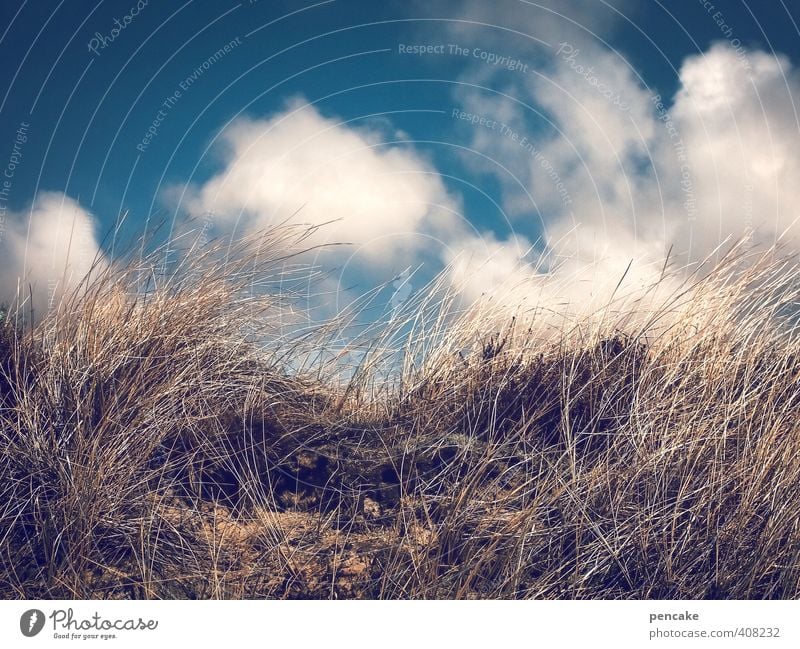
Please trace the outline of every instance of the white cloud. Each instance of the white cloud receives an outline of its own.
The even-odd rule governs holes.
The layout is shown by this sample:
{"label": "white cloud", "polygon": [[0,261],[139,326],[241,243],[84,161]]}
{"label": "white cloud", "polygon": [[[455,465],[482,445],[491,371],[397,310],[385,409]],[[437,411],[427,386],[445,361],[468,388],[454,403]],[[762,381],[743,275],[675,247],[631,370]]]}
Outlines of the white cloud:
{"label": "white cloud", "polygon": [[681,69],[682,86],[676,97],[672,111],[681,134],[687,144],[688,162],[697,208],[697,219],[691,229],[682,228],[687,248],[689,234],[695,257],[710,250],[729,234],[737,236],[749,227],[755,229],[757,241],[769,244],[785,229],[790,228],[788,241],[796,250],[800,250],[800,232],[794,223],[800,213],[800,189],[796,181],[800,172],[798,105],[800,86],[797,73],[786,58],[753,51],[745,62],[728,46],[718,43],[706,53],[687,59]]}
{"label": "white cloud", "polygon": [[[309,244],[354,244],[317,250],[304,258],[328,270],[336,268],[336,275],[309,289],[308,306],[317,318],[333,316],[361,303],[361,296],[380,285],[392,286],[405,270],[414,269],[414,279],[403,288],[408,292],[419,290],[448,263],[453,265],[448,271],[453,284],[463,280],[471,270],[480,268],[480,281],[467,281],[464,296],[472,300],[519,271],[519,264],[508,257],[509,248],[491,233],[481,233],[461,215],[460,198],[449,193],[432,163],[412,147],[384,143],[383,132],[394,138],[397,134],[375,122],[369,128],[343,123],[296,99],[282,112],[266,119],[238,119],[221,133],[222,170],[200,187],[187,187],[181,206],[193,216],[211,213],[217,229],[226,234],[241,234],[268,227],[292,217],[293,222],[324,226],[310,239]],[[398,299],[391,288],[373,298],[364,313],[379,314],[384,296],[387,312]],[[487,274],[486,261],[493,266]]]}
{"label": "white cloud", "polygon": [[[795,146],[800,129],[795,101],[800,95],[797,73],[787,58],[754,51],[745,60],[726,44],[716,44],[705,53],[686,58],[680,70],[677,96],[662,99],[666,113],[657,109],[654,90],[646,89],[621,57],[584,42],[571,62],[555,55],[544,76],[496,74],[495,87],[545,111],[554,128],[550,128],[520,104],[482,92],[459,90],[455,96],[470,110],[491,118],[497,115],[536,145],[536,156],[521,156],[509,138],[484,130],[473,130],[470,144],[482,153],[504,162],[519,177],[524,177],[533,203],[505,171],[484,164],[483,170],[496,173],[504,193],[504,204],[522,233],[532,224],[525,219],[543,219],[545,237],[554,257],[560,259],[547,299],[560,295],[573,304],[597,305],[615,289],[629,262],[634,261],[622,287],[634,291],[657,279],[668,249],[677,264],[701,262],[728,239],[741,237],[752,227],[756,241],[769,244],[788,228],[787,243],[800,252],[800,187],[796,182],[800,168],[800,147]],[[600,84],[625,101],[622,108],[598,90]],[[485,70],[476,68],[463,78],[487,79]],[[565,187],[570,200],[556,190],[557,181]]]}
{"label": "white cloud", "polygon": [[462,229],[458,201],[448,193],[435,168],[418,152],[409,147],[383,144],[376,129],[358,128],[324,116],[313,107],[296,100],[285,111],[265,120],[239,118],[221,134],[224,162],[223,170],[199,188],[189,189],[184,205],[192,215],[213,213],[216,224],[224,230],[249,231],[287,220],[295,214],[292,221],[314,225],[328,224],[313,237],[312,243],[349,243],[360,247],[360,252],[374,265],[385,265],[416,252],[424,239],[416,236],[421,233],[435,238]]}
{"label": "white cloud", "polygon": [[523,237],[515,237],[508,241],[499,241],[490,233],[486,233],[482,236],[472,236],[461,239],[456,246],[443,250],[441,257],[447,268],[447,272],[451,285],[457,288],[460,296],[468,302],[475,301],[491,294],[496,301],[507,301],[512,294],[516,296],[519,284],[527,279],[531,273],[529,255],[532,247],[529,241]]}
{"label": "white cloud", "polygon": [[75,288],[99,258],[99,246],[95,233],[94,218],[74,200],[58,192],[42,192],[28,211],[7,215],[5,232],[0,247],[0,302],[15,304],[19,297],[24,304],[24,313],[29,314],[32,305],[37,321],[62,298],[65,292]]}
{"label": "white cloud", "polygon": [[[728,46],[720,43],[682,63],[676,97],[663,99],[664,111],[622,56],[599,47],[582,29],[573,26],[548,33],[553,44],[572,37],[571,50],[556,54],[534,74],[509,73],[474,61],[461,81],[497,88],[505,95],[460,85],[455,92],[458,107],[510,125],[506,133],[463,123],[469,145],[484,155],[465,158],[473,170],[496,175],[503,193],[503,206],[519,231],[502,242],[495,233],[473,231],[461,220],[459,199],[448,192],[431,162],[411,147],[384,144],[379,130],[341,123],[298,101],[270,119],[237,121],[221,135],[224,146],[223,170],[203,186],[191,189],[183,203],[193,215],[213,211],[218,225],[239,231],[268,226],[300,210],[296,220],[314,224],[337,221],[320,231],[315,242],[352,242],[358,250],[340,257],[370,280],[391,281],[391,274],[422,260],[448,268],[449,277],[469,300],[488,295],[510,303],[535,295],[546,304],[578,313],[597,309],[613,293],[636,299],[659,279],[668,249],[676,264],[701,261],[727,239],[755,227],[759,241],[770,243],[800,215],[800,148],[793,146],[799,131],[794,99],[800,95],[797,75],[788,59],[751,51],[746,62]],[[522,257],[540,228],[550,250],[541,264],[531,265]],[[524,107],[526,102],[542,112],[539,116]],[[791,244],[800,249],[796,226]]]}

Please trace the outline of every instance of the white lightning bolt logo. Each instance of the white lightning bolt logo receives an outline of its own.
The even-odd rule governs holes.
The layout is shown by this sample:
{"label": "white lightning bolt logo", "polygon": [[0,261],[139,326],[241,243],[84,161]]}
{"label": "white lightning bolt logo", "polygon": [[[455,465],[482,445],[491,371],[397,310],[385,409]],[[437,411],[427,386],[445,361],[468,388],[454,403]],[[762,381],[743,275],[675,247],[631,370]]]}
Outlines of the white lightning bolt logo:
{"label": "white lightning bolt logo", "polygon": [[32,631],[37,621],[38,617],[36,611],[32,611],[29,620],[29,632]]}

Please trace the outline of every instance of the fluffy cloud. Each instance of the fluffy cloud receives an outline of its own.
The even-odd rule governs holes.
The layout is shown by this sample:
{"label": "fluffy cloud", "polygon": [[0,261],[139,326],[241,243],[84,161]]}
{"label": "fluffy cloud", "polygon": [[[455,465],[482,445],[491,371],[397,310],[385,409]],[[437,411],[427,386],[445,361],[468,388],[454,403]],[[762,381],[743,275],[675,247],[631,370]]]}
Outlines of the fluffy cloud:
{"label": "fluffy cloud", "polygon": [[687,59],[681,69],[681,86],[671,111],[687,148],[687,166],[695,200],[697,217],[690,228],[682,228],[684,245],[698,256],[712,249],[728,234],[737,236],[747,229],[754,229],[757,242],[770,244],[788,228],[786,241],[800,251],[800,232],[795,224],[800,208],[800,189],[796,181],[800,168],[800,149],[797,145],[800,128],[797,113],[797,102],[800,98],[800,79],[787,58],[754,51],[745,60],[729,47],[718,43],[705,54]]}
{"label": "fluffy cloud", "polygon": [[[771,243],[793,223],[800,208],[800,192],[793,181],[800,167],[800,149],[792,145],[799,131],[793,101],[800,96],[800,87],[788,61],[760,52],[750,53],[751,69],[729,46],[717,43],[705,53],[687,58],[680,70],[680,89],[671,103],[662,99],[663,106],[631,79],[615,78],[614,83],[631,107],[629,112],[620,111],[608,103],[598,103],[591,87],[573,89],[579,105],[576,110],[592,114],[591,122],[579,119],[573,111],[561,109],[557,118],[567,138],[551,140],[544,149],[559,169],[564,169],[567,183],[575,195],[575,221],[596,231],[599,239],[619,238],[621,228],[639,242],[663,254],[670,245],[689,262],[701,261],[727,239],[740,237],[752,229],[761,243]],[[564,139],[573,144],[587,163],[583,171],[571,164],[571,156],[565,152]],[[533,90],[539,100],[555,113],[557,91],[548,92],[539,87]],[[573,226],[563,213],[552,231]],[[585,192],[587,186],[597,187],[597,191]],[[601,70],[612,70],[610,62]],[[572,71],[560,71],[558,78]]]}
{"label": "fluffy cloud", "polygon": [[532,246],[528,240],[523,237],[515,237],[508,241],[498,241],[490,232],[480,236],[466,237],[457,242],[457,245],[443,250],[441,257],[447,268],[447,273],[450,283],[467,302],[476,301],[490,294],[495,301],[507,302],[517,298],[520,285],[530,276],[530,254]]}
{"label": "fluffy cloud", "polygon": [[95,233],[94,218],[74,200],[59,192],[42,192],[37,198],[29,210],[7,216],[5,223],[6,227],[0,246],[0,302],[13,305],[22,301],[26,317],[32,307],[37,321],[63,297],[64,293],[76,287],[98,260],[102,261]]}
{"label": "fluffy cloud", "polygon": [[[486,164],[482,170],[496,174],[504,194],[504,205],[523,233],[540,220],[551,258],[559,261],[551,284],[570,304],[600,304],[614,289],[632,261],[621,289],[636,292],[658,279],[665,256],[671,248],[673,261],[678,265],[700,263],[725,242],[754,231],[755,242],[771,244],[786,230],[785,242],[800,251],[800,232],[795,222],[800,211],[800,189],[794,181],[800,169],[796,99],[800,98],[798,75],[786,58],[755,51],[744,58],[726,44],[715,44],[707,52],[686,58],[679,72],[679,89],[674,97],[659,98],[656,91],[645,87],[621,56],[586,42],[556,50],[542,74],[512,77],[497,71],[495,85],[521,102],[484,92],[459,90],[457,98],[471,112],[502,119],[519,136],[513,139],[485,129],[472,129],[471,145],[483,154],[506,163],[508,171]],[[487,86],[485,69],[477,68],[464,76],[480,78]],[[524,136],[532,151],[519,146]],[[536,108],[540,115],[524,107],[524,103]]]}
{"label": "fluffy cloud", "polygon": [[[341,123],[296,100],[281,113],[264,120],[239,119],[221,134],[224,169],[201,187],[188,188],[183,204],[194,216],[211,212],[221,228],[239,232],[274,224],[297,212],[295,220],[317,225],[331,223],[317,234],[314,243],[351,242],[356,250],[339,257],[369,280],[389,282],[394,274],[423,260],[446,269],[450,280],[469,300],[488,295],[512,304],[535,296],[555,310],[592,311],[612,295],[644,296],[660,278],[667,252],[678,266],[702,261],[727,239],[755,230],[758,242],[771,243],[788,228],[788,242],[800,251],[795,219],[800,210],[800,189],[794,181],[800,169],[800,148],[793,146],[799,129],[794,100],[800,96],[797,73],[786,58],[753,51],[744,59],[724,43],[685,60],[679,71],[679,89],[674,97],[658,98],[619,53],[600,48],[591,35],[593,27],[606,28],[607,17],[575,15],[580,25],[554,13],[548,35],[553,47],[546,62],[528,74],[511,73],[473,61],[455,95],[458,107],[508,125],[505,131],[461,123],[470,146],[483,155],[464,158],[474,171],[495,175],[517,233],[503,242],[493,233],[472,231],[460,217],[460,201],[447,191],[431,162],[412,148],[385,143],[379,130]],[[547,247],[544,256],[531,264],[529,242],[540,234]],[[468,3],[466,18],[480,19],[480,3]],[[466,43],[470,28],[456,27]],[[498,89],[495,93],[468,84]]]}
{"label": "fluffy cloud", "polygon": [[[436,273],[449,265],[447,276],[453,285],[462,283],[464,298],[473,299],[520,274],[521,244],[515,252],[507,243],[498,242],[492,233],[481,233],[461,216],[460,198],[449,193],[434,166],[412,147],[385,143],[384,129],[357,127],[326,116],[298,99],[281,112],[267,119],[238,119],[219,135],[223,169],[201,186],[187,186],[180,201],[183,210],[196,217],[211,214],[218,233],[235,236],[285,221],[321,226],[309,240],[309,245],[323,245],[305,258],[327,269],[335,267],[337,274],[310,288],[307,306],[317,320],[356,310],[362,319],[378,318],[397,309],[396,305],[431,281]],[[365,303],[364,295],[383,284],[386,288]],[[468,277],[476,271],[480,279]]]}
{"label": "fluffy cloud", "polygon": [[324,116],[314,108],[297,100],[283,112],[264,120],[239,119],[221,134],[224,163],[222,171],[200,187],[188,190],[183,206],[193,215],[212,213],[216,225],[225,231],[248,231],[288,220],[315,225],[327,224],[311,239],[314,244],[337,243],[355,244],[372,265],[382,266],[419,252],[419,248],[436,239],[462,230],[459,204],[447,191],[433,165],[411,148],[383,144],[380,133],[371,129],[354,127]]}

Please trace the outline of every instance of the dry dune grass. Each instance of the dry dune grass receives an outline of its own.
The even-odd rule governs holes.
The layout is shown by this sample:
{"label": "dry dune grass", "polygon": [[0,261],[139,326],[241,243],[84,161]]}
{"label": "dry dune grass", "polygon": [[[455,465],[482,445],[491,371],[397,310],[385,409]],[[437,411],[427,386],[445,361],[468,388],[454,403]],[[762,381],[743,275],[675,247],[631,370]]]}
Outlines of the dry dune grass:
{"label": "dry dune grass", "polygon": [[403,333],[402,375],[386,380],[382,352],[370,351],[347,379],[328,364],[307,362],[329,337],[331,325],[290,337],[280,325],[293,293],[286,276],[287,250],[302,249],[303,232],[279,229],[231,248],[213,247],[165,278],[153,279],[154,262],[105,267],[32,331],[17,326],[12,312],[0,325],[0,595],[6,598],[787,598],[800,597],[800,359],[791,311],[798,302],[799,273],[773,250],[744,264],[736,248],[702,279],[695,279],[633,328],[620,326],[624,314],[577,324],[546,342],[518,318],[490,332],[480,305],[457,317],[419,318],[432,304],[415,305],[415,316],[379,337],[372,350],[384,350]]}

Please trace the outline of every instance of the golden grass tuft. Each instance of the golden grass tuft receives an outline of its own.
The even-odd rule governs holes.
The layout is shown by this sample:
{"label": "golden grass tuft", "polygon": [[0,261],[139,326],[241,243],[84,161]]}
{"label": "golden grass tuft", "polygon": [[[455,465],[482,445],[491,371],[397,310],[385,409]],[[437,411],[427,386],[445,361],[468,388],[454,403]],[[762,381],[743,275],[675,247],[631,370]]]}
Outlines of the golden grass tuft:
{"label": "golden grass tuft", "polygon": [[186,252],[180,267],[160,277],[156,257],[103,267],[32,330],[17,326],[12,311],[0,324],[0,596],[26,598],[794,598],[800,596],[800,359],[796,320],[800,276],[774,249],[756,258],[736,247],[706,274],[692,277],[635,320],[618,309],[565,326],[556,338],[535,335],[536,322],[518,312],[500,325],[488,302],[454,313],[447,298],[414,303],[406,320],[395,321],[358,352],[359,367],[345,373],[320,352],[339,325],[330,323],[303,331],[291,319],[293,253],[302,249],[304,232],[282,228],[229,247]]}

